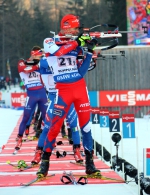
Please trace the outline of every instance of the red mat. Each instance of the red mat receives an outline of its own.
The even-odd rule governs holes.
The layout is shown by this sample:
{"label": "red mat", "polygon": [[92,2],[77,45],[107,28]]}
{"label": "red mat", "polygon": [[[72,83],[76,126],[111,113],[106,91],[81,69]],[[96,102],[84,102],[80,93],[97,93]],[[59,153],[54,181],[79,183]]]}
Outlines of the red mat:
{"label": "red mat", "polygon": [[[15,186],[20,186],[21,183],[26,183],[36,178],[36,174],[24,174],[20,173],[18,176],[18,174],[14,175],[0,175],[0,187],[5,187],[10,186],[8,187]],[[122,180],[122,182],[114,181],[115,180],[110,180],[92,179],[88,178],[88,184],[101,184],[120,183],[124,183],[121,177],[116,173],[112,171],[108,172],[102,172],[103,176],[110,177],[120,180]],[[46,185],[65,185],[60,180],[62,174],[60,174],[56,173],[56,175],[43,181],[38,182],[31,185],[41,186]],[[75,174],[79,174],[78,172],[72,172]],[[79,177],[76,177],[76,179],[77,181]],[[80,173],[80,174],[84,174],[85,173]],[[74,184],[69,184],[72,185]]]}
{"label": "red mat", "polygon": [[[50,170],[53,171],[71,170],[85,170],[85,167],[84,166],[80,166],[69,162],[65,162],[65,163],[59,161],[58,163],[54,161],[53,161],[51,162],[50,163]],[[7,164],[3,164],[3,166],[1,163],[0,168],[0,172],[22,172],[20,171],[16,168],[12,166]],[[108,167],[106,164],[99,160],[96,160],[95,163],[96,168],[101,169],[109,169],[109,165]],[[39,166],[35,166],[37,167],[34,167],[30,169],[25,170],[24,172],[33,172],[38,170]]]}
{"label": "red mat", "polygon": [[[23,160],[29,162],[31,161],[34,155],[34,152],[33,154],[29,153],[30,154],[15,154],[17,155],[10,154],[6,156],[6,155],[4,156],[0,155],[0,162],[3,163],[7,161],[8,160],[12,162],[15,162],[19,160]],[[63,161],[70,160],[74,160],[74,156],[72,155],[66,155],[66,157],[57,158],[55,155],[51,155],[51,156],[50,160],[53,161],[59,160],[58,159]]]}
{"label": "red mat", "polygon": [[[31,147],[35,146],[36,147],[38,142],[36,141],[26,141],[28,142],[23,142],[22,145],[22,149],[24,145],[26,147],[27,146],[31,146]],[[12,141],[9,140],[6,144],[5,147],[10,148],[14,148],[16,144],[16,142]]]}
{"label": "red mat", "polygon": [[[35,146],[31,148],[31,146],[28,142],[28,144],[26,144],[26,146],[23,145],[19,151],[19,154],[22,153],[20,154],[25,153],[33,153],[35,151],[36,147],[36,144]],[[72,146],[68,146],[70,145],[66,146],[56,146],[54,150],[55,151],[53,152],[58,151],[62,152],[65,151],[71,153],[69,152],[73,152],[73,150]],[[14,151],[15,144],[14,147],[10,148],[10,146],[7,150],[6,146],[1,152],[1,154],[12,154]],[[81,151],[83,151],[83,147],[81,147]],[[24,148],[24,147],[28,146],[28,148]]]}
{"label": "red mat", "polygon": [[[35,152],[34,151],[36,146],[38,142],[38,140],[33,141],[23,142],[21,150],[15,155],[11,154],[14,152],[14,148],[16,144],[15,140],[18,133],[19,125],[21,121],[22,117],[21,116],[14,130],[5,146],[0,155],[0,173],[1,171],[0,180],[0,187],[16,186],[20,186],[20,183],[25,183],[31,181],[31,180],[36,178],[36,173],[38,169],[38,166],[24,171],[25,172],[21,172],[6,163],[8,160],[15,164],[17,161],[22,160],[26,161],[29,165],[33,157]],[[59,134],[56,141],[61,141],[65,144],[63,145],[57,145],[54,151],[53,152],[59,151],[60,153],[64,151],[68,152],[68,154],[64,157],[58,158],[53,154],[50,159],[50,171],[57,171],[72,170],[74,173],[76,170],[80,172],[80,170],[84,173],[85,168],[86,167],[77,165],[70,163],[70,161],[74,161],[74,157],[73,155],[69,155],[69,153],[72,153],[72,145],[69,145],[67,138],[62,138],[61,134]],[[101,161],[95,156],[94,157],[94,161],[96,168],[101,169],[106,169],[111,171],[105,172],[107,171],[101,173],[105,176],[110,177],[122,180],[118,174],[111,170],[110,170],[108,165]],[[32,185],[39,185],[37,186],[46,185],[64,185],[60,180],[60,176],[61,178],[62,174],[57,174],[56,172],[56,176],[34,184]],[[88,179],[88,184],[98,184],[117,183],[116,181],[112,180],[89,179]],[[33,131],[32,126],[29,131],[34,133],[32,135],[36,134]],[[35,172],[35,174],[31,174],[31,172]],[[2,175],[2,171],[3,173],[5,175]],[[80,174],[78,173],[76,172],[76,174]],[[78,176],[77,179],[79,178]]]}
{"label": "red mat", "polygon": [[[36,141],[27,141],[22,143],[22,148],[25,147],[34,147],[35,145],[35,148],[38,142]],[[5,144],[5,148],[14,148],[16,144],[17,143],[13,140],[7,140],[9,141]],[[55,147],[69,146],[73,147],[71,146],[73,145],[70,145],[67,141],[64,145],[58,145]]]}

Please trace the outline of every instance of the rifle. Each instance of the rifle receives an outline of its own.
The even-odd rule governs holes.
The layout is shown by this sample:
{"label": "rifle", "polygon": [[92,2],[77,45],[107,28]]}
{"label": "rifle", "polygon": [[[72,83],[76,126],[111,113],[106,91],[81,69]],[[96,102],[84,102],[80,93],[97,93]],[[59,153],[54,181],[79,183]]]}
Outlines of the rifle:
{"label": "rifle", "polygon": [[[109,46],[105,46],[105,47],[101,49],[101,51],[108,50],[113,48],[117,46],[119,42],[118,39],[119,38],[121,38],[123,33],[136,33],[140,31],[119,31],[119,27],[117,25],[111,24],[99,24],[90,28],[84,28],[83,25],[80,27],[82,35],[85,36],[90,36],[91,38],[95,38],[100,39],[97,45],[98,46],[102,46],[106,44],[109,44]],[[60,36],[55,34],[55,32],[51,31],[50,31],[54,36],[54,40],[56,40],[58,38],[72,39],[73,40],[77,38],[79,36],[72,36],[71,34],[67,34],[64,36]],[[107,30],[103,32],[95,31],[94,29],[98,27],[102,27],[107,28]],[[144,33],[148,33],[148,28],[147,26],[143,26]],[[63,43],[67,43],[67,40],[65,40],[61,42]],[[103,41],[104,40],[106,41]]]}

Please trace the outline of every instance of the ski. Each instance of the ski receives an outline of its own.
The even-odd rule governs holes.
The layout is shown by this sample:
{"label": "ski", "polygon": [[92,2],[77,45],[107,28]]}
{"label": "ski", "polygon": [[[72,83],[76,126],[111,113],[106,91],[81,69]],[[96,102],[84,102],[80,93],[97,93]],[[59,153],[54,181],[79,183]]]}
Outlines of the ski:
{"label": "ski", "polygon": [[8,160],[9,161],[6,161],[7,164],[14,167],[14,168],[18,168],[18,166],[13,164]]}
{"label": "ski", "polygon": [[30,186],[30,185],[35,183],[38,182],[39,182],[52,177],[53,176],[55,176],[55,174],[50,174],[52,175],[49,175],[45,177],[38,177],[34,179],[27,183],[20,183],[20,185],[25,187]]}
{"label": "ski", "polygon": [[12,166],[20,171],[24,171],[31,168],[38,166],[40,165],[34,165],[30,164],[32,165],[27,165],[24,160],[22,160],[18,161],[17,165],[12,164],[9,160],[6,162],[6,163],[11,166]]}
{"label": "ski", "polygon": [[74,176],[81,177],[89,178],[94,179],[107,180],[112,180],[118,182],[125,183],[125,181],[123,180],[118,179],[114,178],[112,178],[101,175],[102,174],[98,172],[98,173],[87,175],[82,175],[74,174]]}
{"label": "ski", "polygon": [[64,139],[68,139],[68,137],[69,136],[65,135],[61,137]]}
{"label": "ski", "polygon": [[35,136],[28,136],[28,140],[31,141],[37,141],[39,139]]}
{"label": "ski", "polygon": [[19,150],[13,150],[15,151],[11,154],[16,155],[17,154]]}
{"label": "ski", "polygon": [[27,142],[34,141],[38,140],[38,138],[34,136],[26,136],[26,138],[22,139],[22,142]]}
{"label": "ski", "polygon": [[84,166],[85,168],[85,164],[83,163],[81,163],[70,161],[70,163],[81,166]]}

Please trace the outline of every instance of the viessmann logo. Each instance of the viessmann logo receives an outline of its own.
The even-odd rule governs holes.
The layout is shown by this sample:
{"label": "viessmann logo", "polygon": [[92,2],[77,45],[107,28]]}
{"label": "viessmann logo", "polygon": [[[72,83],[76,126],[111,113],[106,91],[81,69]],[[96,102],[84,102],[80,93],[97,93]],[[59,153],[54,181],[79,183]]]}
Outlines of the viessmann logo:
{"label": "viessmann logo", "polygon": [[12,93],[11,96],[12,106],[17,107],[21,106],[21,107],[25,105],[26,98],[26,94],[24,93]]}
{"label": "viessmann logo", "polygon": [[134,90],[130,91],[124,90],[122,91],[104,91],[100,92],[100,106],[139,106],[150,105],[150,90]]}

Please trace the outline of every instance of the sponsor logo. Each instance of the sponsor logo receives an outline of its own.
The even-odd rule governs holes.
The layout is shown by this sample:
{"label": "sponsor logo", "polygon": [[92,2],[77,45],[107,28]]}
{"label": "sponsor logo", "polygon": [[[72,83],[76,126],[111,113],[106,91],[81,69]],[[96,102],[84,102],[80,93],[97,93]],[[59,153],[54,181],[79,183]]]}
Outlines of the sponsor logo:
{"label": "sponsor logo", "polygon": [[51,38],[48,39],[47,40],[46,38],[45,43],[49,44],[50,43],[54,43],[54,40]]}
{"label": "sponsor logo", "polygon": [[112,113],[108,115],[110,116],[114,117],[112,116],[118,116],[119,114]]}
{"label": "sponsor logo", "polygon": [[57,81],[64,80],[66,80],[70,78],[70,75],[68,73],[67,75],[57,76]]}
{"label": "sponsor logo", "polygon": [[73,117],[72,115],[72,117],[70,121],[70,125],[73,123],[77,116],[76,112]]}
{"label": "sponsor logo", "polygon": [[74,73],[70,75],[72,76],[71,77],[75,78],[73,77],[77,77],[82,76],[78,73]]}
{"label": "sponsor logo", "polygon": [[72,45],[69,44],[67,45],[65,45],[64,48],[66,48],[66,49],[70,47]]}
{"label": "sponsor logo", "polygon": [[79,20],[77,19],[73,20],[72,19],[72,23],[79,22]]}
{"label": "sponsor logo", "polygon": [[19,61],[19,66],[24,66],[24,62],[22,60],[20,63]]}
{"label": "sponsor logo", "polygon": [[122,91],[100,91],[100,106],[119,106],[117,105],[124,106],[139,106],[150,105],[150,90],[134,90],[130,91],[124,90]]}
{"label": "sponsor logo", "polygon": [[60,109],[64,109],[64,106],[55,104],[54,107]]}
{"label": "sponsor logo", "polygon": [[54,109],[53,114],[55,115],[62,116],[62,111]]}
{"label": "sponsor logo", "polygon": [[122,117],[123,120],[129,120],[133,119],[134,121],[134,117],[130,117],[126,116],[127,117]]}
{"label": "sponsor logo", "polygon": [[27,87],[28,88],[39,86],[43,86],[42,85],[41,83],[38,83],[34,84],[28,84]]}
{"label": "sponsor logo", "polygon": [[57,71],[61,73],[65,72],[76,71],[78,69],[76,68],[70,68],[66,69],[59,70]]}
{"label": "sponsor logo", "polygon": [[20,95],[16,94],[16,95],[13,96],[13,94],[11,99],[12,101],[12,106],[25,106],[26,95],[22,95],[24,94]]}
{"label": "sponsor logo", "polygon": [[45,117],[46,121],[50,122],[50,118],[47,113],[46,113]]}
{"label": "sponsor logo", "polygon": [[90,112],[90,109],[86,110],[79,110],[79,112]]}
{"label": "sponsor logo", "polygon": [[85,104],[80,104],[80,107],[86,107],[90,106],[90,103],[83,103]]}
{"label": "sponsor logo", "polygon": [[120,94],[113,95],[109,96],[111,95],[106,95],[106,96],[110,102],[113,102],[114,100],[119,101],[127,101],[128,103],[128,105],[135,105],[136,103],[136,98],[135,91],[128,91],[127,94],[122,94],[118,95]]}

